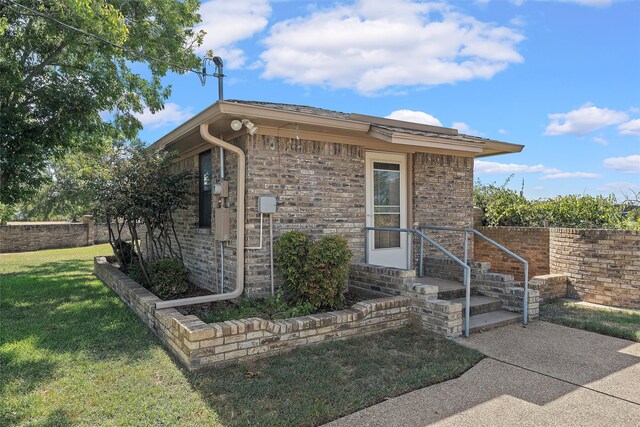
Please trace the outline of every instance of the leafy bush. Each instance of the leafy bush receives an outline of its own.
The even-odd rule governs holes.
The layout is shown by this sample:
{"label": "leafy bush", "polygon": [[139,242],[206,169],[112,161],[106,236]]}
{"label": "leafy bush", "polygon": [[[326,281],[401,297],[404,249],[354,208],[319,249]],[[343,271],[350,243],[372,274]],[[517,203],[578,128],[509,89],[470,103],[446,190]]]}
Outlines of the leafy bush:
{"label": "leafy bush", "polygon": [[566,195],[544,200],[529,200],[524,197],[522,188],[519,192],[506,188],[511,178],[508,178],[502,185],[490,184],[482,184],[478,179],[474,189],[474,204],[483,210],[483,225],[490,226],[560,227],[581,228],[625,228],[626,221],[622,204],[617,203],[615,196]]}
{"label": "leafy bush", "polygon": [[311,239],[303,233],[296,231],[290,231],[284,233],[275,243],[274,247],[276,254],[276,261],[284,278],[284,286],[285,294],[291,298],[295,299],[299,299],[304,292],[303,289],[307,280],[307,262],[309,250],[312,244]]}
{"label": "leafy bush", "polygon": [[188,271],[181,261],[176,259],[160,259],[155,261],[149,262],[148,274],[152,284],[152,290],[154,294],[163,299],[175,297],[185,293],[189,288],[188,275]]}
{"label": "leafy bush", "polygon": [[333,308],[341,307],[344,301],[344,294],[349,268],[349,264],[352,254],[348,247],[346,239],[338,236],[325,236],[310,248],[307,262],[308,280],[305,295],[313,306]]}
{"label": "leafy bush", "polygon": [[348,248],[346,240],[342,237],[334,236],[326,236],[313,245],[308,235],[295,231],[290,231],[282,235],[275,245],[277,263],[284,278],[284,287],[287,295],[300,304],[308,303],[312,308],[341,308],[344,298],[343,294],[345,290],[349,264],[352,254]]}
{"label": "leafy bush", "polygon": [[[142,269],[140,266],[139,262],[133,262],[129,267],[127,271],[129,277],[146,288],[151,290],[151,284],[146,280]],[[149,268],[147,261],[142,261],[146,264],[145,267],[148,272]]]}

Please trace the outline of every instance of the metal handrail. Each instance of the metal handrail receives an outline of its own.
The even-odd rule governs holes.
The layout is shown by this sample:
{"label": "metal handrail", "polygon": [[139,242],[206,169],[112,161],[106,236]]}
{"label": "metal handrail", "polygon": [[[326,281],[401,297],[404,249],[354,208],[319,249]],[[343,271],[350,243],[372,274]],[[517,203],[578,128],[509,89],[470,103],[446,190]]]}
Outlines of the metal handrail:
{"label": "metal handrail", "polygon": [[449,227],[443,226],[418,226],[417,230],[426,229],[440,231],[445,231],[464,232],[464,261],[467,262],[468,256],[468,245],[467,240],[468,233],[472,233],[480,237],[494,246],[512,257],[523,264],[524,268],[524,287],[523,310],[523,324],[528,325],[528,281],[529,277],[528,266],[528,262],[523,258],[486,236],[477,230],[470,228]]}
{"label": "metal handrail", "polygon": [[[365,263],[368,264],[369,242],[369,231],[392,231],[408,233],[408,236],[417,235],[420,239],[420,277],[423,277],[423,269],[424,249],[423,242],[426,241],[464,268],[464,272],[465,300],[466,300],[465,313],[465,337],[469,337],[470,321],[470,289],[471,269],[469,265],[461,260],[446,249],[424,234],[422,231],[410,228],[376,227],[370,227],[368,226],[364,228],[365,236]],[[407,269],[411,271],[411,248],[407,247],[408,254]]]}

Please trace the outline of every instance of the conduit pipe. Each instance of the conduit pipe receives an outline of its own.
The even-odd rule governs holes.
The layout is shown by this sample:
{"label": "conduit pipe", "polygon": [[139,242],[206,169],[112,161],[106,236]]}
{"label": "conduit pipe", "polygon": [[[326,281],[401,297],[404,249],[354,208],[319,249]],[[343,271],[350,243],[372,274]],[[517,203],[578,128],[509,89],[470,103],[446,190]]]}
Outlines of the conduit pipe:
{"label": "conduit pipe", "polygon": [[236,287],[232,292],[210,295],[157,302],[155,305],[156,309],[161,309],[196,304],[232,299],[237,298],[244,292],[244,269],[245,259],[244,254],[245,224],[244,218],[245,214],[245,182],[246,160],[245,154],[240,148],[213,136],[209,133],[208,124],[200,124],[200,133],[204,141],[214,146],[223,148],[234,153],[238,156],[237,187],[237,237],[236,266],[237,270],[236,277]]}

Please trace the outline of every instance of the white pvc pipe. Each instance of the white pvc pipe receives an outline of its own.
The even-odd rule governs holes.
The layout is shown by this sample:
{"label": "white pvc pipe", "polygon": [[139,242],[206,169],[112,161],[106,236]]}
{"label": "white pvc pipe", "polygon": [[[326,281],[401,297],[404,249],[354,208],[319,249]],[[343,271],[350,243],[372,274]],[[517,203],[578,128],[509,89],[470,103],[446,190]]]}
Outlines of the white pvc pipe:
{"label": "white pvc pipe", "polygon": [[246,250],[258,250],[263,248],[263,213],[260,213],[260,230],[259,245],[257,246],[249,247],[245,247]]}
{"label": "white pvc pipe", "polygon": [[269,224],[270,246],[270,269],[271,289],[271,293],[273,297],[275,295],[274,280],[274,266],[273,237],[273,225],[272,214],[269,214]]}
{"label": "white pvc pipe", "polygon": [[245,260],[244,253],[245,223],[244,219],[245,213],[245,187],[246,157],[244,152],[238,147],[211,135],[208,129],[208,124],[200,124],[200,133],[204,141],[214,146],[220,147],[234,153],[238,156],[237,185],[237,222],[236,283],[236,287],[232,292],[210,295],[157,302],[155,305],[156,309],[160,309],[224,300],[233,299],[239,297],[244,292],[244,268]]}

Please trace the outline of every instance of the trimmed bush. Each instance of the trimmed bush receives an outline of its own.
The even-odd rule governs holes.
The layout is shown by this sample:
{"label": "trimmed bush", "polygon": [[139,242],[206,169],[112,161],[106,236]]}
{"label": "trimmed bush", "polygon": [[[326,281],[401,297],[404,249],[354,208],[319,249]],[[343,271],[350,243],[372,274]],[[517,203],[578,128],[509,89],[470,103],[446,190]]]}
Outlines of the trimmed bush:
{"label": "trimmed bush", "polygon": [[188,275],[188,271],[181,261],[176,259],[161,259],[149,263],[149,274],[152,285],[152,289],[154,294],[163,299],[173,298],[185,293],[189,289]]}
{"label": "trimmed bush", "polygon": [[276,255],[276,261],[284,279],[284,286],[287,296],[302,304],[307,303],[317,309],[321,308],[336,309],[341,308],[343,304],[350,259],[352,254],[348,247],[346,238],[337,236],[326,236],[314,244],[307,235],[296,231],[290,231],[282,235],[275,245]]}
{"label": "trimmed bush", "polygon": [[306,234],[296,231],[290,231],[284,233],[275,243],[274,247],[276,261],[284,279],[284,286],[285,295],[289,298],[298,299],[302,299],[307,278],[307,272],[306,267],[309,250],[312,244],[311,240]]}
{"label": "trimmed bush", "polygon": [[325,236],[310,248],[307,265],[308,275],[308,281],[306,289],[306,296],[311,304],[316,307],[338,308],[342,307],[344,300],[344,294],[349,268],[349,264],[352,254],[344,237],[336,236]]}

